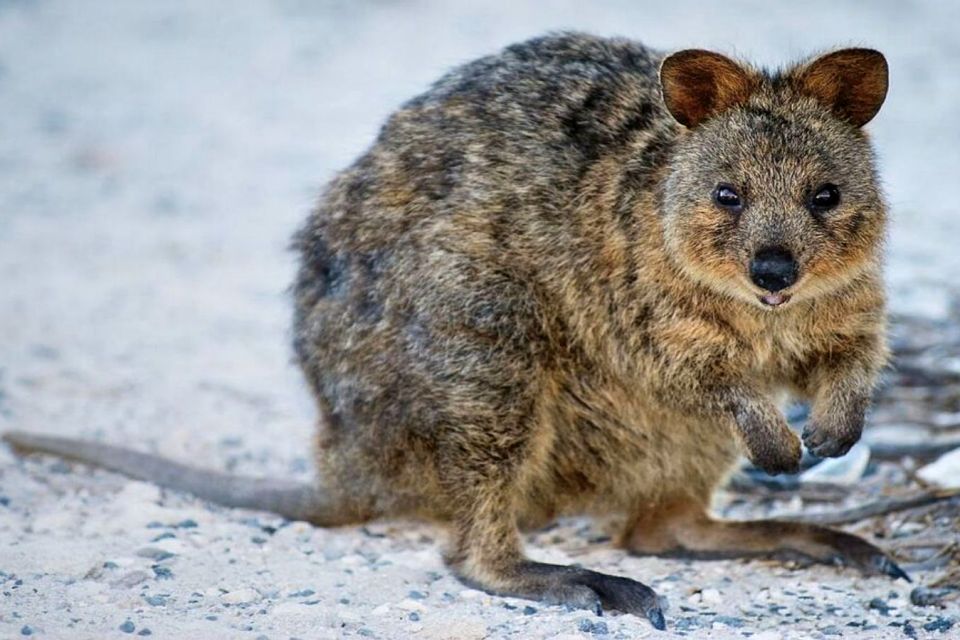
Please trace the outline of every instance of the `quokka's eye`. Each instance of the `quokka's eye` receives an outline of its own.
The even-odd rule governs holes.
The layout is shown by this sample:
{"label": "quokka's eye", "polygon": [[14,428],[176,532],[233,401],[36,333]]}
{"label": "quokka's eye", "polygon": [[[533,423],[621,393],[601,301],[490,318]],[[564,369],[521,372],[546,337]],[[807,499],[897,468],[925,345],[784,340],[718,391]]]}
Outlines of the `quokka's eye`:
{"label": "quokka's eye", "polygon": [[713,190],[713,199],[716,204],[724,208],[734,210],[740,210],[743,205],[742,198],[734,188],[730,185],[721,183]]}
{"label": "quokka's eye", "polygon": [[818,188],[811,198],[809,204],[811,209],[815,211],[825,211],[836,207],[840,201],[840,192],[836,185],[828,183]]}

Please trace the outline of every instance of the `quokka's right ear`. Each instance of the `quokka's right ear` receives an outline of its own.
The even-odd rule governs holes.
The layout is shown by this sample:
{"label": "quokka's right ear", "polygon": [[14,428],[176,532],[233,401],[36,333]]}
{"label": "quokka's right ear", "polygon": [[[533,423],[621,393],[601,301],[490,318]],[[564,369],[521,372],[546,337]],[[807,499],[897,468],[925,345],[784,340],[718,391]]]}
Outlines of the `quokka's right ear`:
{"label": "quokka's right ear", "polygon": [[800,91],[815,98],[837,116],[857,127],[863,126],[877,114],[885,99],[888,87],[888,67],[885,57],[879,51],[861,48],[852,48],[835,51],[818,58],[794,71],[793,75]]}
{"label": "quokka's right ear", "polygon": [[755,76],[736,62],[722,55],[706,50],[690,49],[673,53],[664,59],[660,68],[660,82],[664,101],[669,112],[682,125],[692,128],[714,115],[747,101],[755,87]]}

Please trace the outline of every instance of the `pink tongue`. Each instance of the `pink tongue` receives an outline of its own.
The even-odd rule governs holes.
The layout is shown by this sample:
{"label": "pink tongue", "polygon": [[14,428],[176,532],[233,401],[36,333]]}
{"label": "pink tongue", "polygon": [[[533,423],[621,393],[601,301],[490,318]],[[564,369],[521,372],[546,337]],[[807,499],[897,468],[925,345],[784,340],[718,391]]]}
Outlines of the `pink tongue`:
{"label": "pink tongue", "polygon": [[783,303],[785,300],[785,296],[780,294],[770,294],[762,297],[762,301],[766,304],[773,306],[776,306]]}

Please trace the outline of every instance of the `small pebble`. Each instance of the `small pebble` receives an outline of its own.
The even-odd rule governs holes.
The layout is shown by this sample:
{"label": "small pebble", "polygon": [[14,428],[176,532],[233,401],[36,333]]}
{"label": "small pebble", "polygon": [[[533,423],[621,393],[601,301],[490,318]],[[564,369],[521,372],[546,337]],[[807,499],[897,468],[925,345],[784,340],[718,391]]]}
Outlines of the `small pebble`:
{"label": "small pebble", "polygon": [[879,598],[874,598],[869,602],[868,607],[869,609],[878,611],[882,616],[888,616],[891,609],[883,599]]}
{"label": "small pebble", "polygon": [[412,612],[408,615],[408,619],[412,621],[416,622],[420,620],[420,614],[416,612]]}
{"label": "small pebble", "polygon": [[745,623],[743,619],[737,617],[721,615],[715,617],[713,621],[718,622],[730,627],[738,628],[743,627]]}
{"label": "small pebble", "polygon": [[723,601],[722,596],[719,590],[711,588],[701,590],[701,598],[703,603],[712,604],[721,604]]}
{"label": "small pebble", "polygon": [[128,619],[118,627],[119,630],[125,633],[129,634],[135,632],[135,626],[133,622]]}
{"label": "small pebble", "polygon": [[702,626],[700,621],[698,618],[690,617],[685,617],[676,620],[672,626],[678,631],[689,631],[700,628]]}
{"label": "small pebble", "polygon": [[951,620],[943,617],[939,617],[928,623],[923,625],[923,629],[930,632],[937,631],[942,633],[952,628],[955,623]]}
{"label": "small pebble", "polygon": [[25,636],[29,636],[33,634],[34,632],[31,626],[29,625],[24,625],[21,629],[20,631],[21,635]]}
{"label": "small pebble", "polygon": [[147,628],[143,628],[136,634],[139,636],[148,636],[152,635],[152,631],[151,630]]}
{"label": "small pebble", "polygon": [[173,579],[173,573],[171,569],[160,565],[153,565],[152,568],[156,577],[159,579]]}
{"label": "small pebble", "polygon": [[939,588],[921,587],[915,587],[910,594],[910,600],[912,604],[919,606],[931,606],[940,605],[947,596],[957,593],[958,589],[950,587]]}
{"label": "small pebble", "polygon": [[151,559],[159,562],[174,557],[174,554],[159,548],[151,547],[145,547],[136,552],[137,556]]}
{"label": "small pebble", "polygon": [[522,610],[523,615],[527,615],[527,616],[535,614],[537,611],[537,609],[529,605],[524,607],[523,612]]}
{"label": "small pebble", "polygon": [[166,606],[168,596],[164,595],[152,595],[150,596],[144,596],[145,601],[152,606]]}
{"label": "small pebble", "polygon": [[197,528],[198,524],[192,519],[186,519],[173,526],[177,528],[185,529],[192,528]]}
{"label": "small pebble", "polygon": [[426,594],[422,592],[416,590],[412,590],[408,592],[408,597],[415,600],[422,600],[427,598]]}

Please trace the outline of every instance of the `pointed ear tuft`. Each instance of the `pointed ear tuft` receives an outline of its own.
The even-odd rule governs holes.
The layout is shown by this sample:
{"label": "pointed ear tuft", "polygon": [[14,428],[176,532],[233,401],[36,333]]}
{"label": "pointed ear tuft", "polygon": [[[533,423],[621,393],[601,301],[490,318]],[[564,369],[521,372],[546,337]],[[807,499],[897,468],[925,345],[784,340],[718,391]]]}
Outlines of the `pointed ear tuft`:
{"label": "pointed ear tuft", "polygon": [[691,49],[677,52],[664,59],[660,68],[660,80],[663,97],[668,110],[681,125],[691,128],[722,111],[747,101],[755,86],[754,80],[749,72],[731,59],[711,51]]}
{"label": "pointed ear tuft", "polygon": [[799,68],[794,74],[800,91],[815,98],[828,108],[838,117],[858,127],[863,126],[875,116],[884,102],[888,86],[888,66],[883,54],[873,49],[852,48],[840,50],[823,56]]}

